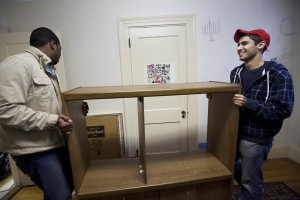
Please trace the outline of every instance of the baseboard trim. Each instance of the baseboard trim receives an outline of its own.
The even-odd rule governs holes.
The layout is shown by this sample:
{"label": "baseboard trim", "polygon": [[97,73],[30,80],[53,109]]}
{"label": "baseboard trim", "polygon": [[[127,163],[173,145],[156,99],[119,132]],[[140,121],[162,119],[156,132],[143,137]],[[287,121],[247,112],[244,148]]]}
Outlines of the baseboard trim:
{"label": "baseboard trim", "polygon": [[283,158],[289,158],[294,161],[300,164],[300,148],[294,147],[296,146],[286,145],[275,145],[277,146],[273,146],[269,154],[268,159]]}
{"label": "baseboard trim", "polygon": [[272,147],[268,156],[269,159],[282,158],[286,158],[288,157],[288,153],[289,145],[277,145]]}
{"label": "baseboard trim", "polygon": [[300,149],[299,147],[291,146],[290,144],[288,152],[288,158],[290,158],[290,159],[295,161],[296,162],[300,164]]}

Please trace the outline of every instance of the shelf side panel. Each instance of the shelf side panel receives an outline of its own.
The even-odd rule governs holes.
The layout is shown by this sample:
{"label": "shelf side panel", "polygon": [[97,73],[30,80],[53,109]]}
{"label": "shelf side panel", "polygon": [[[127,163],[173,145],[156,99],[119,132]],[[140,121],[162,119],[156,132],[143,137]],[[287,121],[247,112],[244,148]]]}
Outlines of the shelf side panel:
{"label": "shelf side panel", "polygon": [[237,139],[238,131],[239,111],[238,107],[233,104],[232,99],[234,94],[238,93],[238,91],[236,92],[218,93],[214,93],[209,96],[208,120],[207,133],[207,151],[210,152],[234,174],[234,164],[235,160]]}
{"label": "shelf side panel", "polygon": [[139,98],[138,99],[138,118],[139,136],[139,141],[140,155],[142,168],[139,170],[143,170],[142,172],[144,176],[144,180],[146,185],[147,183],[147,173],[146,156],[145,138],[145,127],[144,110],[144,99],[145,98],[141,97]]}
{"label": "shelf side panel", "polygon": [[74,130],[67,136],[68,142],[69,151],[71,163],[75,190],[78,195],[80,187],[85,175],[87,169],[90,163],[89,148],[88,138],[86,124],[86,120],[83,114],[82,110],[83,100],[77,100],[75,101],[66,101],[65,103],[67,110],[67,114],[72,120],[74,124]]}

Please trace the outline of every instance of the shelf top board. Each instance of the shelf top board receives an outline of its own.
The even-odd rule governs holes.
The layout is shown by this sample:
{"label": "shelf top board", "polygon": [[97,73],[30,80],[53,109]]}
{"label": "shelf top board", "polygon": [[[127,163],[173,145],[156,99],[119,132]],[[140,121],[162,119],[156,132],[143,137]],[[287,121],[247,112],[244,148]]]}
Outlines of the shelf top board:
{"label": "shelf top board", "polygon": [[240,86],[237,84],[222,82],[195,82],[191,83],[184,83],[162,84],[136,85],[112,86],[106,86],[84,87],[80,87],[67,91],[63,93],[65,100],[79,100],[100,99],[123,98],[141,97],[162,96],[178,95],[201,94],[209,93],[232,92],[239,92]]}

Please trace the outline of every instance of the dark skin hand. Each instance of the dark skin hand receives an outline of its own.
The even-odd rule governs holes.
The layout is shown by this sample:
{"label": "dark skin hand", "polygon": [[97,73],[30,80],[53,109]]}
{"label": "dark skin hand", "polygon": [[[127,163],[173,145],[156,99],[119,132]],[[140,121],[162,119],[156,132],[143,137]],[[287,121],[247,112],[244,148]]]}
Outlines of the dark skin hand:
{"label": "dark skin hand", "polygon": [[59,129],[62,133],[69,134],[73,129],[73,121],[68,117],[62,114],[60,115],[59,116],[57,121],[57,125]]}
{"label": "dark skin hand", "polygon": [[[59,116],[57,121],[57,125],[60,131],[65,134],[70,134],[74,127],[73,126],[73,122],[69,117],[62,114],[60,115]],[[89,110],[89,106],[88,106],[87,102],[83,102],[82,109],[84,117],[85,116],[87,115]]]}

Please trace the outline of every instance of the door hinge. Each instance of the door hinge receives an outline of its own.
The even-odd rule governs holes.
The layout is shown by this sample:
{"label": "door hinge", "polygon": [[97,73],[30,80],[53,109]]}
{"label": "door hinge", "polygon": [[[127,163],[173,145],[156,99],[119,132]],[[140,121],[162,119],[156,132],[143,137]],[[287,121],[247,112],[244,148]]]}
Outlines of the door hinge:
{"label": "door hinge", "polygon": [[128,41],[129,45],[129,48],[131,48],[131,42],[129,37]]}

